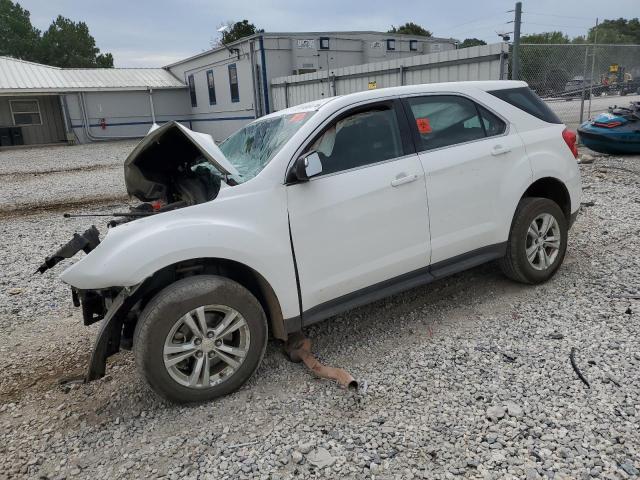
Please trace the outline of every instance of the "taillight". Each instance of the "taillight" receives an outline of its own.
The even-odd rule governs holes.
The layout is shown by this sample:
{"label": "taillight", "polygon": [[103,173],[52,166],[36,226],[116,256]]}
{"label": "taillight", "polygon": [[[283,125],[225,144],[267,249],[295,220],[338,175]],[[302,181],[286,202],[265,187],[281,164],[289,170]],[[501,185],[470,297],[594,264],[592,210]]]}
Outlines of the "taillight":
{"label": "taillight", "polygon": [[566,128],[562,131],[562,136],[567,145],[576,159],[578,158],[578,152],[576,143],[577,139],[576,133]]}

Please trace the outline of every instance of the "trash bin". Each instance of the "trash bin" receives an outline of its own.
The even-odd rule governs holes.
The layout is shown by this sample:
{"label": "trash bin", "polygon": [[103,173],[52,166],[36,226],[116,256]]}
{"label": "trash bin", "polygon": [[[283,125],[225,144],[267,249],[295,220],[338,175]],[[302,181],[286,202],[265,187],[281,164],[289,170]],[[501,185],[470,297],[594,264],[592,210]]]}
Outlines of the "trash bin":
{"label": "trash bin", "polygon": [[12,127],[11,129],[11,133],[12,145],[23,145],[24,143],[21,127]]}
{"label": "trash bin", "polygon": [[4,146],[8,146],[12,145],[12,143],[11,128],[7,127],[0,127],[0,147]]}

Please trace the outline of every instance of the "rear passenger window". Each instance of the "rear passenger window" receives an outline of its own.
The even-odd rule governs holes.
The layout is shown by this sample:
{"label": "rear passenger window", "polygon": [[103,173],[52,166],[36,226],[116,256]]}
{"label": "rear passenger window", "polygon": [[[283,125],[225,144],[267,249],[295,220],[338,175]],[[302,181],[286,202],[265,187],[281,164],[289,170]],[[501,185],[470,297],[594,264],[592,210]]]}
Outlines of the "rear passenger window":
{"label": "rear passenger window", "polygon": [[311,150],[317,151],[322,162],[322,174],[328,174],[376,163],[386,160],[403,156],[403,150],[401,137],[395,110],[390,107],[382,107],[360,112],[339,120],[325,131],[312,145]]}
{"label": "rear passenger window", "polygon": [[543,101],[532,91],[527,87],[520,87],[518,88],[502,89],[487,92],[498,98],[548,123],[561,124],[562,122],[556,114],[551,110],[547,104]]}
{"label": "rear passenger window", "polygon": [[467,98],[456,96],[442,96],[433,96],[412,98],[406,99],[413,115],[421,143],[420,151],[429,150],[485,138],[485,129],[474,103]]}

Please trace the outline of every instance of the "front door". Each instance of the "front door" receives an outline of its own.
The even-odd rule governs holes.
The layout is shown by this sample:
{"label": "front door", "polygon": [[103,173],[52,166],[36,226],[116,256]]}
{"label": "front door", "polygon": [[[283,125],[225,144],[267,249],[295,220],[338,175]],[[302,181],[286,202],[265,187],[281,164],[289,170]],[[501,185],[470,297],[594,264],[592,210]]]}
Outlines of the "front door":
{"label": "front door", "polygon": [[[316,312],[349,295],[353,296],[369,287],[427,267],[430,259],[428,211],[424,172],[419,159],[406,135],[401,134],[402,128],[408,128],[404,114],[391,102],[348,112],[330,125],[306,150],[318,150],[323,169],[321,174],[304,183],[288,186],[288,205],[293,244],[299,275],[303,312],[316,307]],[[311,321],[303,315],[303,322]]]}

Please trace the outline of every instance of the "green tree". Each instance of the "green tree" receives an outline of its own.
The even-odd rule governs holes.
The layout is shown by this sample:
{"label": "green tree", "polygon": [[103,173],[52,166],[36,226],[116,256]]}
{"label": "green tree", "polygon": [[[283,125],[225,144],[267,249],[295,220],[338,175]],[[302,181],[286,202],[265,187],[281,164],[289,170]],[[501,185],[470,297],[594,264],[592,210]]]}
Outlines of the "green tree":
{"label": "green tree", "polygon": [[263,29],[259,29],[252,23],[248,23],[250,22],[245,19],[239,22],[228,22],[232,26],[227,30],[222,33],[221,44],[228,44],[237,40],[245,37],[250,36],[256,33],[261,33],[265,31]]}
{"label": "green tree", "polygon": [[419,36],[430,37],[432,36],[432,33],[421,26],[412,22],[408,22],[403,25],[396,27],[392,25],[390,30],[386,33],[393,33],[413,35]]}
{"label": "green tree", "polygon": [[463,42],[459,44],[458,48],[466,48],[474,46],[484,45],[488,44],[484,41],[476,38],[468,38],[463,41]]}
{"label": "green tree", "polygon": [[546,32],[521,36],[520,43],[529,44],[566,44],[570,43],[569,39],[567,35],[560,31],[554,31],[550,32]]}
{"label": "green tree", "polygon": [[110,53],[106,53],[104,54],[98,54],[96,57],[96,66],[100,68],[113,68],[114,64],[113,55]]}
{"label": "green tree", "polygon": [[40,37],[40,32],[32,26],[30,19],[30,12],[24,9],[17,3],[14,4],[11,0],[0,0],[0,55],[8,56],[31,61],[37,60],[37,50]]}
{"label": "green tree", "polygon": [[[603,44],[609,43],[612,44],[640,44],[640,20],[637,18],[628,19],[621,18],[614,20],[605,20],[597,26],[597,44]],[[596,39],[596,28],[595,26],[590,29],[587,37],[589,42],[593,43]]]}
{"label": "green tree", "polygon": [[95,67],[113,67],[113,58],[111,54],[100,54],[100,50],[95,45],[95,40],[90,34],[87,24],[83,22],[76,22],[59,15],[56,19],[42,36],[40,48],[40,61],[45,64],[62,67],[90,68]]}

